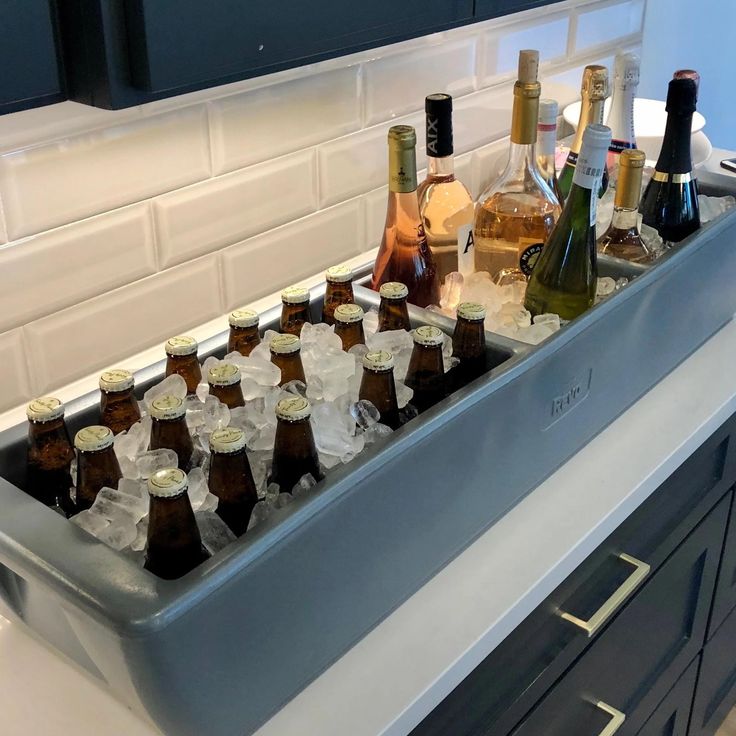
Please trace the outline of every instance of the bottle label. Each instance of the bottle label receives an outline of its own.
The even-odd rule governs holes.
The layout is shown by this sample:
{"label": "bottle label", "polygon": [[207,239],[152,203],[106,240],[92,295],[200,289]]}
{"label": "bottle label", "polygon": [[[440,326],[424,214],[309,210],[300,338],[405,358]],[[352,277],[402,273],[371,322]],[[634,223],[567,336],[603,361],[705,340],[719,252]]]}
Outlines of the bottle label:
{"label": "bottle label", "polygon": [[579,154],[572,150],[570,150],[567,159],[566,163],[573,168],[576,168],[577,163]]}
{"label": "bottle label", "polygon": [[528,246],[521,251],[519,261],[519,265],[520,269],[525,276],[530,276],[545,244],[541,242],[535,242]]}
{"label": "bottle label", "polygon": [[473,222],[458,227],[458,249],[457,253],[458,257],[458,270],[463,276],[467,276],[474,272],[475,268],[474,259],[474,244]]}
{"label": "bottle label", "polygon": [[630,140],[628,141],[612,139],[611,143],[608,150],[612,153],[619,154],[625,150],[630,149],[636,148],[636,143]]}

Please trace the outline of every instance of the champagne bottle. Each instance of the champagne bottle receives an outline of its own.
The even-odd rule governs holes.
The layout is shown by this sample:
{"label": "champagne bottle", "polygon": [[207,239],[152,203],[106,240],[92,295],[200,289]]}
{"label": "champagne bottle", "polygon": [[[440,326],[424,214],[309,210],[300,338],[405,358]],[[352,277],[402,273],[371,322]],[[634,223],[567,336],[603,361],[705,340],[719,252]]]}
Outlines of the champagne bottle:
{"label": "champagne bottle", "polygon": [[421,219],[416,191],[417,187],[416,162],[416,134],[413,127],[404,125],[391,127],[388,134],[389,152],[389,188],[387,212],[383,237],[374,265],[371,288],[377,291],[386,281],[398,281],[408,286],[410,302],[421,307],[439,303],[439,286],[434,259],[428,244]]}
{"label": "champagne bottle", "polygon": [[543,179],[555,196],[561,205],[564,200],[560,190],[557,176],[555,159],[557,138],[557,119],[559,110],[557,101],[550,99],[540,99],[539,104],[539,111],[537,131],[537,164]]}
{"label": "champagne bottle", "polygon": [[[454,169],[452,119],[452,97],[446,94],[431,94],[425,99],[426,122],[427,176],[417,190],[422,220],[427,240],[435,261],[439,282],[441,284],[448,273],[460,270],[458,263],[459,255],[467,251],[467,242],[471,231],[474,212],[474,202],[465,185],[455,178]],[[472,272],[472,250],[469,254]]]}
{"label": "champagne bottle", "polygon": [[635,149],[627,149],[620,153],[618,184],[615,193],[613,217],[610,226],[598,241],[598,252],[639,263],[647,262],[652,259],[652,254],[641,238],[638,225],[638,206],[641,189],[642,174],[645,161],[645,152]]}
{"label": "champagne bottle", "polygon": [[583,313],[593,304],[597,283],[597,269],[595,231],[597,194],[605,164],[605,159],[611,138],[610,129],[603,125],[590,124],[584,132],[581,150],[577,160],[572,185],[562,213],[534,268],[526,291],[525,306],[532,314],[555,313],[565,320],[571,320]]}
{"label": "champagne bottle", "polygon": [[536,145],[538,110],[541,86],[537,79],[538,51],[525,50],[520,52],[518,80],[515,84],[509,159],[504,171],[481,195],[476,209],[474,223],[475,269],[487,271],[499,285],[526,280],[540,251],[561,211],[558,201],[541,176],[536,161]]}
{"label": "champagne bottle", "polygon": [[692,173],[691,146],[691,130],[693,114],[696,108],[697,88],[695,81],[689,78],[670,80],[666,107],[668,115],[663,143],[654,173],[645,190],[640,206],[644,223],[656,229],[664,241],[679,242],[699,228],[700,224],[697,183]]}
{"label": "champagne bottle", "polygon": [[696,103],[697,101],[697,94],[699,89],[700,79],[700,74],[696,70],[688,69],[681,69],[675,71],[673,75],[673,79],[690,79],[694,81],[696,85]]}
{"label": "champagne bottle", "polygon": [[640,59],[635,53],[620,53],[615,56],[614,69],[614,86],[611,104],[606,124],[611,128],[612,138],[607,161],[610,181],[614,187],[618,177],[619,156],[625,149],[635,149],[636,145],[634,125],[634,101],[639,82],[640,68]]}
{"label": "champagne bottle", "polygon": [[[559,178],[559,184],[563,197],[567,198],[571,189],[576,165],[580,152],[583,140],[584,131],[589,124],[602,124],[603,120],[605,100],[608,96],[608,71],[605,66],[595,65],[587,65],[584,70],[581,88],[581,95],[582,99],[580,117],[574,138],[565,164]],[[608,185],[608,173],[605,167],[598,194],[600,198],[605,192]]]}

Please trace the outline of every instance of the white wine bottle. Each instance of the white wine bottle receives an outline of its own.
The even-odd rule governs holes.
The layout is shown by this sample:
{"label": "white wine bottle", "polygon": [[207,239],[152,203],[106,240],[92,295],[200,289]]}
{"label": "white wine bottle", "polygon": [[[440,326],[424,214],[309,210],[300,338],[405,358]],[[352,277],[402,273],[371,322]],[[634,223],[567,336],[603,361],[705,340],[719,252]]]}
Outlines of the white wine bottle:
{"label": "white wine bottle", "polygon": [[616,54],[614,65],[614,81],[612,99],[606,123],[611,129],[612,137],[607,163],[610,183],[615,188],[618,177],[619,156],[624,150],[637,148],[636,143],[634,125],[634,101],[638,87],[640,72],[640,59],[636,54],[628,52]]}

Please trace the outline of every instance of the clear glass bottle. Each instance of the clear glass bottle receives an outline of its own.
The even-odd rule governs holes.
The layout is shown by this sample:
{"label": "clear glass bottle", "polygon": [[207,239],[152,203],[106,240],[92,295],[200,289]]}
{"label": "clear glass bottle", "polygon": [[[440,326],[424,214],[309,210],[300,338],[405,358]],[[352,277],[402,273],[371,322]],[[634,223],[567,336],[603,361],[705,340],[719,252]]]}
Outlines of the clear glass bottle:
{"label": "clear glass bottle", "polygon": [[[581,150],[584,132],[589,124],[603,124],[605,100],[609,94],[608,69],[600,65],[587,65],[584,70],[581,87],[581,110],[577,128],[566,162],[559,176],[559,184],[563,197],[567,198],[572,186],[577,160]],[[608,172],[605,168],[597,196],[601,197],[606,191],[608,184]]]}
{"label": "clear glass bottle", "polygon": [[606,124],[612,130],[612,139],[607,160],[610,184],[615,188],[618,177],[619,157],[624,150],[631,149],[636,149],[636,143],[634,125],[634,101],[638,87],[640,72],[640,60],[637,54],[631,53],[620,53],[615,56],[613,94]]}
{"label": "clear glass bottle", "polygon": [[540,174],[536,161],[536,143],[539,101],[541,86],[537,80],[538,51],[520,51],[518,80],[515,84],[509,159],[505,169],[498,179],[481,194],[476,208],[474,224],[475,269],[489,272],[498,285],[526,280],[560,213],[560,205]]}
{"label": "clear glass bottle", "polygon": [[401,125],[391,127],[388,134],[389,152],[389,187],[387,211],[384,233],[374,266],[371,288],[378,291],[383,283],[395,280],[406,285],[409,292],[408,301],[421,307],[439,303],[439,284],[433,255],[428,245],[420,215],[417,195],[416,154],[416,132],[412,126]]}
{"label": "clear glass bottle", "polygon": [[432,94],[425,98],[426,126],[427,176],[417,189],[420,212],[427,240],[435,261],[439,283],[443,282],[447,274],[459,270],[458,259],[459,252],[468,251],[468,237],[472,228],[474,209],[473,199],[464,184],[455,177],[452,120],[452,97],[446,94]]}
{"label": "clear glass bottle", "polygon": [[559,109],[557,101],[550,99],[540,99],[539,104],[539,109],[537,131],[537,164],[543,179],[555,196],[560,204],[564,201],[559,186],[556,169],[557,120]]}
{"label": "clear glass bottle", "polygon": [[646,157],[644,152],[637,149],[628,149],[621,152],[619,160],[619,173],[615,196],[613,217],[610,225],[606,231],[598,240],[597,246],[598,252],[638,263],[644,263],[652,260],[652,254],[641,238],[638,223],[638,208],[640,196],[643,169]]}

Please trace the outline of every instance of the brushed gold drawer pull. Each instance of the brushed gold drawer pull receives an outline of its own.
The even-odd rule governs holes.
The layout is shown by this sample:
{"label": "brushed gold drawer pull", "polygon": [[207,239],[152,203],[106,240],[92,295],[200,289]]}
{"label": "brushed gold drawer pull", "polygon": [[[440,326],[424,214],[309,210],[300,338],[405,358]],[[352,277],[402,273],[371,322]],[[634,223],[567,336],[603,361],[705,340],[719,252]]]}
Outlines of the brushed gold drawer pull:
{"label": "brushed gold drawer pull", "polygon": [[619,553],[618,558],[633,566],[634,570],[631,574],[613,593],[603,604],[587,621],[566,612],[560,612],[560,616],[565,620],[570,622],[584,630],[589,638],[594,636],[598,631],[613,615],[644,580],[650,572],[651,566],[624,553]]}
{"label": "brushed gold drawer pull", "polygon": [[597,701],[596,707],[611,716],[611,720],[604,729],[600,732],[599,736],[613,736],[618,730],[624,722],[626,717],[624,713],[601,701]]}

